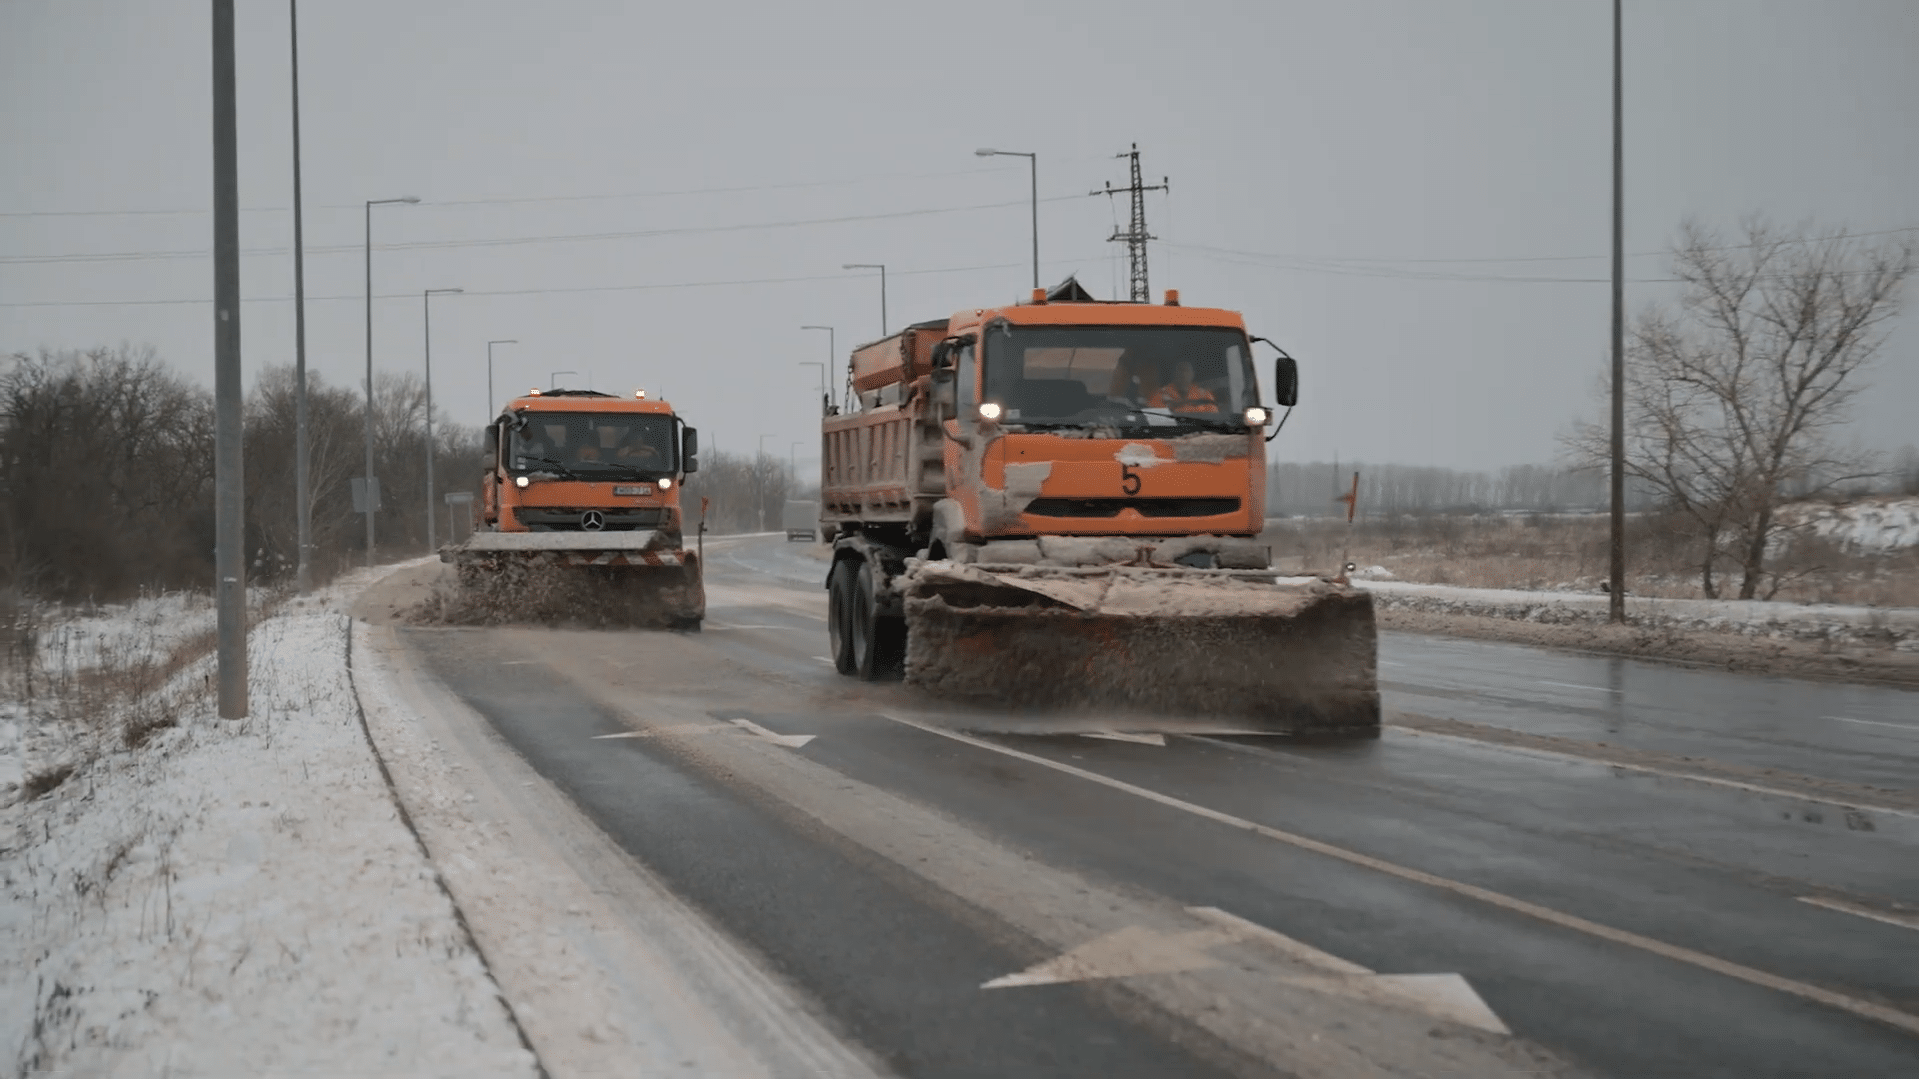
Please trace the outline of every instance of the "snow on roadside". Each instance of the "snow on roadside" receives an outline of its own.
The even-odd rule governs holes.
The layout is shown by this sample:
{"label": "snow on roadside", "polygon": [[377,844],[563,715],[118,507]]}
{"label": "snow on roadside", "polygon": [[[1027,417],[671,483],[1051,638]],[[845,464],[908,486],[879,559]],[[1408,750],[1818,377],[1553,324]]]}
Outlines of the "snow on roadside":
{"label": "snow on roadside", "polygon": [[[1626,596],[1627,621],[1641,627],[1714,631],[1748,636],[1890,647],[1900,652],[1919,652],[1919,609],[1865,607],[1744,600],[1681,599]],[[1602,624],[1608,619],[1608,598],[1605,594],[1486,589],[1378,580],[1355,580],[1354,585],[1372,593],[1378,607],[1552,624]]]}
{"label": "snow on roadside", "polygon": [[[219,721],[206,704],[136,749],[110,749],[42,797],[0,808],[0,963],[13,972],[0,987],[0,1047],[19,1074],[149,1075],[312,1073],[368,1075],[532,1075],[538,1070],[420,846],[401,819],[361,728],[346,668],[346,616],[311,606],[270,617],[251,633],[251,718]],[[203,680],[211,663],[203,659],[179,677]]]}

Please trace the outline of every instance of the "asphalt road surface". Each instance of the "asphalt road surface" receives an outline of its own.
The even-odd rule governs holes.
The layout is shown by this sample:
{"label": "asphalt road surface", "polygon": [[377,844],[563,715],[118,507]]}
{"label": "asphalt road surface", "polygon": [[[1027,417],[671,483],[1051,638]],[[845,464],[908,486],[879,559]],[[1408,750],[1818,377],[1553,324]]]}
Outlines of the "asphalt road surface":
{"label": "asphalt road surface", "polygon": [[[822,562],[807,545],[754,536],[709,543],[709,616],[704,633],[401,627],[395,646],[418,671],[720,935],[872,1072],[920,1076],[1507,1075],[1907,1077],[1919,1075],[1919,810],[1897,796],[1919,786],[1919,693],[1747,677],[1505,645],[1386,633],[1380,651],[1389,729],[1380,741],[1322,747],[1188,734],[1112,739],[1095,718],[1044,730],[929,700],[899,684],[864,685],[836,675],[827,659]],[[1511,744],[1511,734],[1545,736],[1577,752]],[[1404,714],[1449,720],[1443,732],[1395,720]],[[1710,761],[1746,769],[1736,781],[1701,770]]]}

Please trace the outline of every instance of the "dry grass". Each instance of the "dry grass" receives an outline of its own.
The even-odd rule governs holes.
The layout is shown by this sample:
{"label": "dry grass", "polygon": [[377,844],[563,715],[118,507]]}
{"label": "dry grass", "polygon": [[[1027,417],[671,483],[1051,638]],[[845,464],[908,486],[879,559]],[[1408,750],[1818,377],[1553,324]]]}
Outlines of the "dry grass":
{"label": "dry grass", "polygon": [[[137,748],[207,704],[213,694],[211,674],[189,670],[216,650],[218,632],[211,626],[180,634],[169,623],[182,615],[159,604],[128,621],[83,627],[81,614],[73,609],[0,595],[0,642],[5,644],[4,666],[0,666],[0,698],[24,708],[23,779],[17,796],[31,799],[55,789],[95,759],[116,748]],[[249,622],[267,617],[286,597],[277,594],[256,596]]]}
{"label": "dry grass", "polygon": [[[1333,572],[1347,559],[1363,567],[1382,566],[1400,580],[1483,588],[1598,591],[1609,568],[1609,520],[1603,516],[1403,516],[1360,519],[1349,528],[1342,519],[1306,518],[1275,521],[1264,535],[1281,567],[1304,572]],[[1777,585],[1773,598],[1782,601],[1906,607],[1919,606],[1919,549],[1878,556],[1848,554],[1830,542],[1803,538],[1768,567],[1775,576],[1763,585],[1760,594]],[[1635,595],[1702,598],[1695,542],[1668,517],[1635,514],[1627,519],[1627,588]],[[1728,566],[1718,573],[1721,598],[1736,594],[1739,579]]]}

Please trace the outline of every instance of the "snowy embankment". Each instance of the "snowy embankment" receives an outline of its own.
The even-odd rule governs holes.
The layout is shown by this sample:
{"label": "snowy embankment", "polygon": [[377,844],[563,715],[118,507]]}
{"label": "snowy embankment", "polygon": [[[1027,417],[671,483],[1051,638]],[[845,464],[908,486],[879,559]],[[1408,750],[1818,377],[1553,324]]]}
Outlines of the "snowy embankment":
{"label": "snowy embankment", "polygon": [[[1628,623],[1644,628],[1718,632],[1754,637],[1889,647],[1901,652],[1919,652],[1919,609],[1800,604],[1758,601],[1679,599],[1627,596],[1625,606]],[[1601,625],[1609,618],[1609,597],[1604,594],[1467,588],[1393,581],[1356,579],[1355,585],[1372,593],[1377,607],[1555,625]]]}
{"label": "snowy embankment", "polygon": [[1841,549],[1853,554],[1878,555],[1919,547],[1919,498],[1899,498],[1856,502],[1844,504],[1798,503],[1781,508],[1781,525],[1790,530],[1801,530],[1837,544]]}
{"label": "snowy embankment", "polygon": [[[10,973],[0,991],[0,1048],[18,1074],[150,1075],[173,1074],[532,1075],[538,1068],[430,863],[399,811],[362,728],[347,667],[347,617],[324,602],[294,606],[259,623],[250,635],[251,717],[220,721],[206,692],[213,661],[205,657],[169,673],[164,688],[180,711],[132,738],[120,716],[92,715],[94,749],[73,756],[71,773],[36,798],[15,781],[0,815],[0,961]],[[36,774],[37,762],[20,763],[36,727],[50,719],[12,701],[0,757],[10,757],[13,776]],[[153,617],[138,606],[123,621]]]}

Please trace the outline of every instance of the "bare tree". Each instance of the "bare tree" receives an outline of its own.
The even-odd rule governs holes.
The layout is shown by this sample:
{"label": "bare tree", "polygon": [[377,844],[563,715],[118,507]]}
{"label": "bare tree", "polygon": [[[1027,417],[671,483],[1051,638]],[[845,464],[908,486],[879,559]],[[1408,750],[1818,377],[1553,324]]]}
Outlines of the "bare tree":
{"label": "bare tree", "polygon": [[[1843,448],[1835,437],[1848,419],[1850,401],[1864,387],[1858,376],[1885,341],[1884,323],[1896,313],[1915,254],[1910,238],[1865,243],[1840,231],[1783,230],[1756,216],[1746,219],[1735,242],[1696,222],[1686,222],[1674,254],[1674,272],[1683,287],[1677,311],[1654,305],[1637,319],[1627,353],[1627,473],[1652,487],[1695,531],[1702,588],[1708,598],[1720,595],[1716,567],[1727,560],[1740,572],[1739,598],[1755,598],[1765,581],[1768,542],[1779,528],[1776,510],[1789,491],[1809,497],[1870,475],[1868,455]],[[1589,460],[1604,461],[1605,429],[1586,424],[1575,437],[1576,449]]]}

